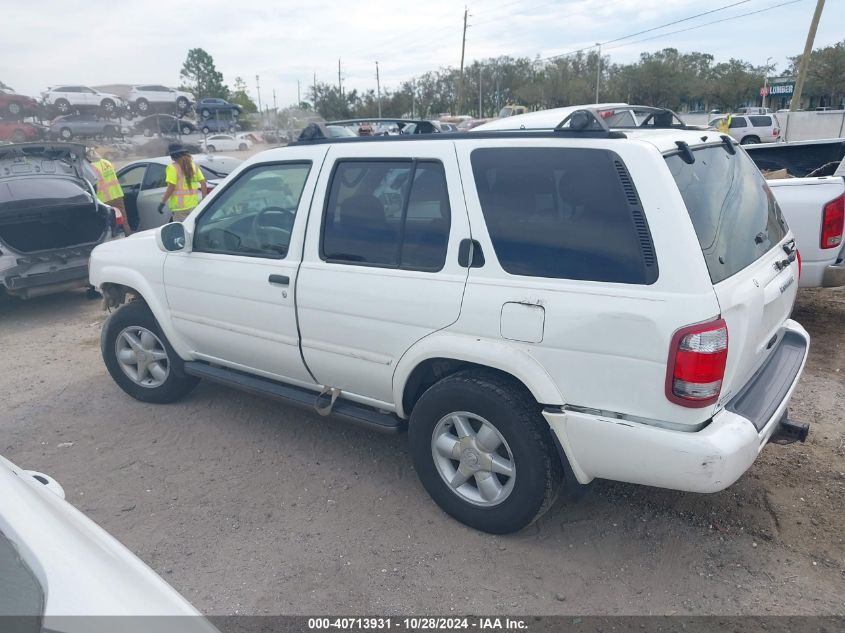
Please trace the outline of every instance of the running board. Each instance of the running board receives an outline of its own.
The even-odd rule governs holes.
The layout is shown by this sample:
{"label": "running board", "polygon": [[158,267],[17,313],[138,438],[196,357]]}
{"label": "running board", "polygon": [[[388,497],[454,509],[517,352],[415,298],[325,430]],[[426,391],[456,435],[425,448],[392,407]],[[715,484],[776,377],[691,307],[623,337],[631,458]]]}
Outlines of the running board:
{"label": "running board", "polygon": [[[193,361],[185,363],[184,370],[187,374],[255,394],[268,397],[314,411],[320,395],[315,392],[234,370]],[[372,429],[390,433],[402,432],[406,426],[405,422],[393,414],[380,412],[373,408],[346,400],[338,399],[331,410],[331,417],[341,418]]]}

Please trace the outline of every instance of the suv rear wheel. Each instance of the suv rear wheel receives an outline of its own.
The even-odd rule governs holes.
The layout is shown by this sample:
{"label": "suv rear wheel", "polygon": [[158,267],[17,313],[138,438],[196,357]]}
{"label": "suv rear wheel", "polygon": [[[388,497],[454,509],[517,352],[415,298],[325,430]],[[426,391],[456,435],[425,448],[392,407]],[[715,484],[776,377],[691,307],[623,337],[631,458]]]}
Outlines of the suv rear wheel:
{"label": "suv rear wheel", "polygon": [[175,352],[167,340],[147,305],[139,301],[134,301],[123,306],[113,313],[104,325],[101,338],[101,350],[105,364],[114,381],[129,395],[140,401],[158,403],[169,403],[179,400],[195,387],[199,379],[184,373],[184,363]]}
{"label": "suv rear wheel", "polygon": [[752,136],[747,136],[742,138],[740,142],[741,145],[755,144],[759,144],[761,142],[759,137],[751,135]]}
{"label": "suv rear wheel", "polygon": [[556,497],[563,474],[562,466],[555,450],[549,427],[541,415],[538,404],[522,385],[512,379],[492,372],[466,370],[445,378],[426,391],[414,407],[409,423],[409,441],[413,463],[423,485],[438,505],[457,520],[479,530],[499,534],[514,532],[532,523],[550,507]]}

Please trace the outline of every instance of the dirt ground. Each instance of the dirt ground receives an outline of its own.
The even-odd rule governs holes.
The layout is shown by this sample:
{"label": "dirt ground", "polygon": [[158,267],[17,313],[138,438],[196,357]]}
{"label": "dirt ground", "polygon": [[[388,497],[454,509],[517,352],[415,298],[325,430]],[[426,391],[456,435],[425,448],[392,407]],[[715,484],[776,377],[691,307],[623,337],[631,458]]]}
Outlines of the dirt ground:
{"label": "dirt ground", "polygon": [[463,527],[440,511],[422,489],[410,464],[405,436],[384,436],[246,394],[202,384],[182,403],[164,406],[146,405],[126,397],[112,382],[101,362],[98,344],[103,311],[80,292],[23,301],[0,300],[0,393],[0,452],[21,466],[50,473],[66,488],[68,500],[113,534],[206,614],[448,614],[483,613],[552,614],[845,614],[845,438],[840,407],[845,400],[845,291],[802,291],[794,315],[813,335],[811,358],[792,403],[792,418],[813,423],[807,445],[768,446],[752,469],[731,488],[714,495],[698,495],[599,481],[578,502],[559,503],[536,524],[516,535],[498,538]]}

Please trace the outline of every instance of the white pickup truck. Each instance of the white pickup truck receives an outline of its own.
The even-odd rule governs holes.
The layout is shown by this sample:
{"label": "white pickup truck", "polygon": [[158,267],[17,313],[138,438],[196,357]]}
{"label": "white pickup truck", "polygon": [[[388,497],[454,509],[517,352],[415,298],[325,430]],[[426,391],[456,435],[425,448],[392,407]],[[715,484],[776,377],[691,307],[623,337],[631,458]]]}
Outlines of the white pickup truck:
{"label": "white pickup truck", "polygon": [[[782,168],[791,176],[805,176],[773,179],[767,181],[794,235],[802,264],[799,287],[835,287],[845,285],[845,189],[845,166],[841,165],[845,139],[749,146],[745,148],[749,155],[764,172]],[[806,176],[824,170],[826,165],[828,176]]]}

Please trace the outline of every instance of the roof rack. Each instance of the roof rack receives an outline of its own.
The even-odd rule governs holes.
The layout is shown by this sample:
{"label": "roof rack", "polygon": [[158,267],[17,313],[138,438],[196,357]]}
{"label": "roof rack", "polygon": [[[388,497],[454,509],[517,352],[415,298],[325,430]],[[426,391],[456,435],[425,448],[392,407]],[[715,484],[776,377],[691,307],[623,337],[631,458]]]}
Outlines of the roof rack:
{"label": "roof rack", "polygon": [[607,124],[601,116],[596,110],[588,108],[582,108],[571,113],[565,118],[554,128],[554,132],[559,136],[590,138],[626,138],[625,133],[611,131]]}
{"label": "roof rack", "polygon": [[640,106],[634,105],[627,108],[635,114],[644,115],[643,120],[634,126],[614,125],[614,129],[638,129],[642,128],[655,129],[705,130],[706,126],[687,125],[677,113],[670,109],[650,106]]}

